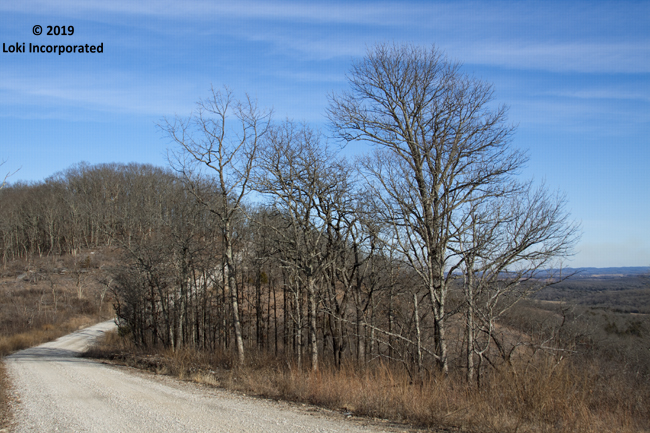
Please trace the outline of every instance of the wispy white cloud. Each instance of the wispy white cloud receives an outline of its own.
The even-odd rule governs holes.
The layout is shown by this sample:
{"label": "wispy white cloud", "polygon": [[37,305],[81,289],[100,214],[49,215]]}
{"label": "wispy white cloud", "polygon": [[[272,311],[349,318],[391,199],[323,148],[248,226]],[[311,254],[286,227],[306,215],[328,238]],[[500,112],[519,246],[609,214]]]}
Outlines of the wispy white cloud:
{"label": "wispy white cloud", "polygon": [[554,98],[533,98],[531,99],[517,99],[508,101],[510,106],[509,117],[522,128],[531,128],[548,127],[557,132],[561,131],[577,133],[599,134],[603,136],[620,136],[621,131],[629,131],[643,127],[650,122],[650,113],[638,110],[630,105],[613,106],[606,101],[598,102],[587,99],[574,99],[570,100]]}
{"label": "wispy white cloud", "polygon": [[531,3],[511,2],[381,2],[264,2],[260,1],[216,2],[204,0],[147,2],[90,0],[26,0],[21,2],[2,2],[0,11],[49,14],[114,23],[117,16],[135,26],[151,26],[145,18],[172,20],[174,25],[232,35],[243,40],[269,43],[280,50],[287,50],[316,59],[364,55],[366,44],[384,41],[398,41],[428,44],[434,42],[446,49],[451,55],[468,63],[527,70],[540,70],[557,72],[616,73],[650,73],[650,35],[647,29],[647,18],[650,14],[650,3],[640,2],[595,3],[587,2],[568,3],[562,2]]}
{"label": "wispy white cloud", "polygon": [[650,89],[643,88],[634,90],[624,89],[601,88],[599,89],[591,89],[569,90],[554,91],[544,92],[545,96],[568,98],[572,98],[594,100],[624,100],[631,101],[650,102]]}
{"label": "wispy white cloud", "polygon": [[411,17],[425,11],[430,12],[432,7],[416,3],[406,5],[393,2],[360,3],[302,2],[274,2],[260,1],[216,2],[203,0],[185,1],[181,2],[168,0],[162,0],[155,2],[136,2],[125,0],[106,1],[100,0],[60,0],[55,3],[44,0],[28,0],[0,5],[0,10],[27,13],[37,13],[85,17],[89,15],[112,14],[175,18],[211,19],[225,17],[230,18],[341,23],[395,25],[404,23]]}
{"label": "wispy white cloud", "polygon": [[342,83],[346,82],[345,76],[340,74],[328,73],[305,71],[288,71],[275,71],[274,74],[284,79],[310,83],[316,82],[323,83]]}
{"label": "wispy white cloud", "polygon": [[[643,74],[650,73],[650,42],[625,41],[621,42],[583,42],[570,40],[554,42],[525,41],[521,42],[506,39],[480,40],[471,40],[443,35],[436,41],[436,45],[449,55],[451,59],[457,59],[467,64],[499,67],[520,70],[534,70],[554,72],[587,73],[612,73]],[[294,52],[304,58],[322,60],[346,57],[360,57],[364,55],[368,47],[378,43],[418,43],[426,46],[433,42],[428,38],[417,37],[412,40],[409,35],[391,34],[370,30],[362,32],[322,32],[305,33],[303,29],[284,29],[280,33],[266,28],[221,28],[220,31],[248,41],[268,43],[281,52]]]}
{"label": "wispy white cloud", "polygon": [[163,79],[153,80],[124,73],[106,72],[79,73],[72,75],[64,75],[32,76],[11,71],[3,71],[0,75],[0,92],[3,96],[0,105],[12,107],[11,115],[26,118],[45,118],[70,117],[71,111],[84,111],[101,112],[126,115],[146,115],[171,116],[176,113],[187,114],[195,107],[187,101],[187,96],[197,92],[193,84],[176,80],[170,81]]}
{"label": "wispy white cloud", "polygon": [[542,3],[507,1],[482,2],[473,0],[453,2],[412,0],[404,2],[388,1],[322,1],[318,2],[245,0],[237,2],[216,2],[209,0],[161,0],[145,2],[134,2],[130,0],[59,0],[55,2],[48,0],[24,0],[20,2],[3,2],[0,6],[0,11],[78,16],[112,14],[182,18],[202,18],[211,20],[219,17],[272,20],[391,25],[426,25],[432,28],[457,29],[465,27],[464,23],[475,24],[475,30],[482,28],[497,30],[498,25],[505,32],[522,27],[531,31],[538,27],[547,29],[552,32],[570,30],[575,31],[596,30],[603,25],[632,27],[646,23],[650,5],[640,2],[591,2],[587,1],[567,3],[550,1]]}
{"label": "wispy white cloud", "polygon": [[482,42],[471,44],[462,41],[449,43],[450,51],[460,54],[466,63],[498,66],[516,69],[539,70],[555,72],[600,73],[650,73],[650,42],[640,44],[635,42],[622,42],[618,43],[574,42],[570,41],[546,43],[534,42],[512,42],[508,41]]}

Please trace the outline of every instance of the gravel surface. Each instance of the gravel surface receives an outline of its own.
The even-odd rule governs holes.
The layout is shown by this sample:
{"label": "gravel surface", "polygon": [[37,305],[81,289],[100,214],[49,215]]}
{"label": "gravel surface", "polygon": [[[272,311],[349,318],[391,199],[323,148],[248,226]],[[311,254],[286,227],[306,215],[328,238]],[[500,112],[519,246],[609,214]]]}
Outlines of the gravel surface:
{"label": "gravel surface", "polygon": [[6,358],[6,365],[9,377],[13,384],[15,432],[266,432],[365,432],[396,431],[392,428],[383,429],[380,425],[365,425],[357,420],[347,420],[341,415],[328,415],[321,410],[244,396],[217,389],[103,364],[79,356],[95,338],[115,326],[111,320],[63,337],[53,342],[18,352]]}

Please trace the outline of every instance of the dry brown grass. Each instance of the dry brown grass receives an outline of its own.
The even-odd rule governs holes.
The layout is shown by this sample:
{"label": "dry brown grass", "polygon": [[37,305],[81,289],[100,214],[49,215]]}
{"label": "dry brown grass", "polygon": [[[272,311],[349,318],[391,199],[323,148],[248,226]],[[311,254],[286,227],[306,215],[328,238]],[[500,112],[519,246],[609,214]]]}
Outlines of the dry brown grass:
{"label": "dry brown grass", "polygon": [[50,324],[46,324],[37,329],[32,329],[18,334],[7,336],[0,336],[0,358],[14,352],[50,341],[77,330],[91,325],[100,320],[96,317],[83,315],[74,317],[56,325]]}
{"label": "dry brown grass", "polygon": [[[639,390],[627,389],[628,393],[622,392],[626,385],[601,376],[596,365],[577,367],[567,360],[544,355],[530,356],[526,361],[520,360],[486,376],[481,387],[469,386],[459,377],[428,376],[414,383],[404,369],[379,363],[361,369],[351,363],[339,369],[324,366],[318,373],[300,369],[281,360],[258,354],[250,354],[246,367],[233,367],[234,359],[228,354],[208,353],[186,350],[139,351],[113,333],[92,352],[92,356],[111,358],[125,364],[163,374],[170,374],[184,379],[265,397],[308,403],[361,416],[367,416],[403,422],[420,427],[479,432],[630,432],[647,431],[649,417]],[[636,403],[630,401],[631,392],[641,396]]]}
{"label": "dry brown grass", "polygon": [[10,388],[10,384],[7,376],[4,364],[0,359],[0,432],[4,431],[8,431],[11,425],[12,419],[12,414],[10,410],[9,403],[10,396],[9,395]]}
{"label": "dry brown grass", "polygon": [[104,286],[97,281],[104,277],[100,265],[113,259],[102,251],[91,251],[77,256],[31,258],[27,260],[18,260],[8,263],[0,272],[0,356],[49,341],[70,332],[112,316],[111,301]]}

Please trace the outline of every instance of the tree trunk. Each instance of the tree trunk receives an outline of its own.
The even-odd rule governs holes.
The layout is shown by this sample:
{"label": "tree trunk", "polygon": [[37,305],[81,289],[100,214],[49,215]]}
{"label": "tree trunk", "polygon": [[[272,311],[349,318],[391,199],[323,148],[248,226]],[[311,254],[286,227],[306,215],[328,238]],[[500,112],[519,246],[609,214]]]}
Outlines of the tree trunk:
{"label": "tree trunk", "polygon": [[226,264],[225,268],[228,287],[230,291],[233,314],[233,323],[239,363],[244,364],[245,357],[243,341],[239,310],[238,294],[237,285],[235,279],[233,261],[233,255],[231,241],[229,237],[229,223],[225,226],[226,234],[224,235],[225,247],[225,258]]}
{"label": "tree trunk", "polygon": [[309,341],[312,371],[318,371],[318,358],[317,327],[316,302],[315,289],[315,282],[313,278],[308,278],[308,292],[309,324]]}
{"label": "tree trunk", "polygon": [[422,357],[421,336],[419,314],[417,294],[413,294],[414,304],[414,317],[416,332],[417,355],[417,359],[418,373],[422,371]]}
{"label": "tree trunk", "polygon": [[467,383],[469,384],[473,383],[475,371],[474,364],[474,326],[473,321],[474,311],[473,286],[473,276],[471,267],[471,264],[468,264],[466,287],[467,312],[466,315],[466,341],[467,345],[466,349],[467,363]]}

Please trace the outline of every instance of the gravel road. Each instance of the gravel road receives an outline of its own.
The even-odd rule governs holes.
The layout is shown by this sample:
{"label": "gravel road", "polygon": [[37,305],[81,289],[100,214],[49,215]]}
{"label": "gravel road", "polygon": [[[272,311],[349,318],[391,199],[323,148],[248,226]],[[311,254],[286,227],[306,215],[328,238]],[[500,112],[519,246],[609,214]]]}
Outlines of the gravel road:
{"label": "gravel road", "polygon": [[46,344],[18,352],[6,358],[6,364],[16,402],[13,409],[17,432],[283,432],[370,432],[387,431],[376,425],[366,425],[334,415],[330,416],[310,408],[248,397],[213,388],[144,373],[121,367],[115,367],[79,357],[81,353],[94,339],[116,326],[110,321],[87,328]]}

